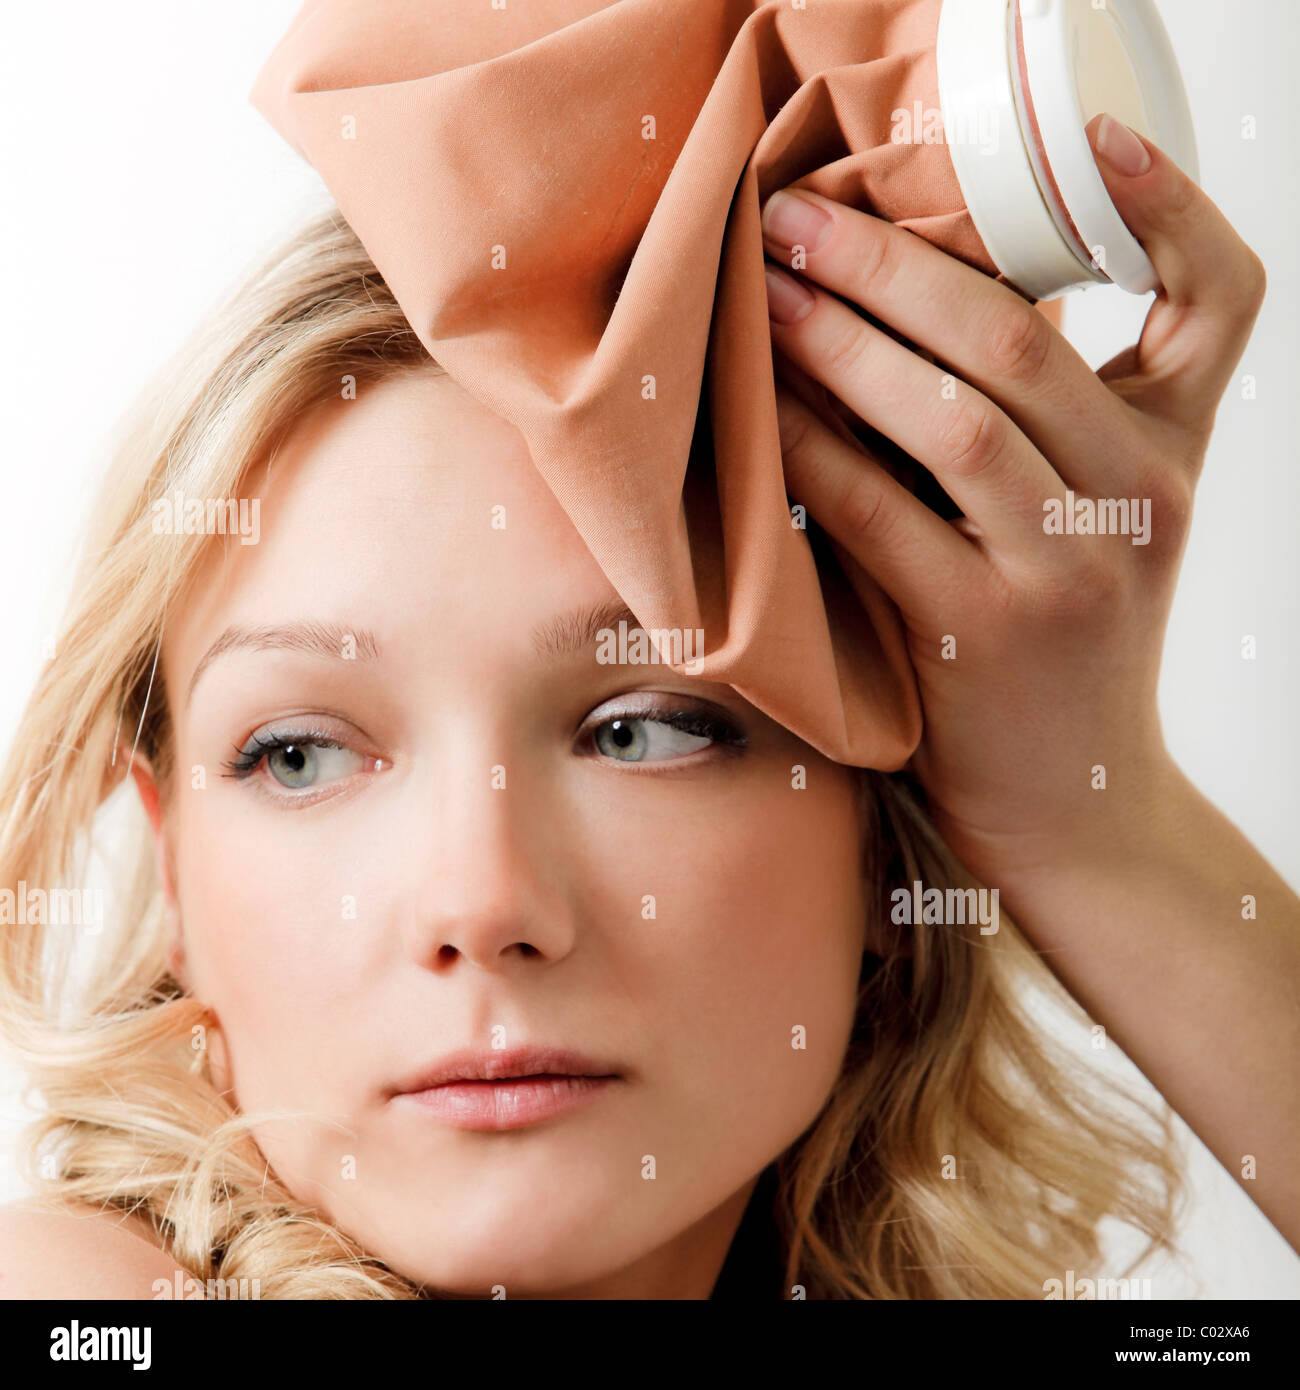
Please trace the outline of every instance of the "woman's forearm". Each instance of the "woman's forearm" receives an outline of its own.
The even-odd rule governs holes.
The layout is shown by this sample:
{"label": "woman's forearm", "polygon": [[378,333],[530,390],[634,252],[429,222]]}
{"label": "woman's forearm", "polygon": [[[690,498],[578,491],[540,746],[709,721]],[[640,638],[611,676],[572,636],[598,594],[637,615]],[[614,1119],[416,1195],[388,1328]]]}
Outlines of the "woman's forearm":
{"label": "woman's forearm", "polygon": [[1057,858],[1035,852],[1030,867],[984,876],[1024,933],[1075,997],[1154,1084],[1294,1247],[1300,1249],[1300,1090],[1295,1083],[1300,1052],[1300,899],[1234,825],[1171,763],[1124,806],[1113,791],[1097,792],[1097,815]]}

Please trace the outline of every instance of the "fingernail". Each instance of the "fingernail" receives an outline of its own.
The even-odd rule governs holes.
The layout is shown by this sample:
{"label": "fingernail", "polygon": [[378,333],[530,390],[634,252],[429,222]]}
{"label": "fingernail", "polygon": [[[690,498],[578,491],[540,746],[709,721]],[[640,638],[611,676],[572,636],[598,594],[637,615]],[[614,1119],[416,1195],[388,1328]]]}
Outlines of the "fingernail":
{"label": "fingernail", "polygon": [[769,263],[765,263],[765,274],[770,318],[779,324],[793,324],[807,315],[814,303],[814,295],[791,276]]}
{"label": "fingernail", "polygon": [[1146,173],[1150,169],[1152,161],[1149,151],[1136,134],[1127,126],[1108,115],[1103,115],[1096,130],[1095,147],[1098,154],[1117,172],[1128,177],[1136,177]]}
{"label": "fingernail", "polygon": [[761,223],[764,234],[786,246],[803,245],[808,252],[817,250],[829,233],[833,219],[823,208],[800,196],[779,190],[769,197],[763,209]]}

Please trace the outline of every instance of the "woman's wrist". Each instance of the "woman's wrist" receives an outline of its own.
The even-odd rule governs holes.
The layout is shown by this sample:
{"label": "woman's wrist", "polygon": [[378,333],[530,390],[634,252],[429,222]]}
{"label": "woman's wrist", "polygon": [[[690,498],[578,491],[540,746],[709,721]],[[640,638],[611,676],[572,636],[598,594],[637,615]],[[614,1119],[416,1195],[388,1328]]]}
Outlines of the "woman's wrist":
{"label": "woman's wrist", "polygon": [[931,813],[937,828],[969,870],[989,887],[1010,888],[1017,884],[1059,880],[1072,874],[1114,875],[1131,867],[1137,873],[1149,872],[1152,864],[1183,854],[1194,864],[1197,854],[1186,833],[1205,800],[1162,744],[1151,745],[1122,763],[1097,763],[1080,770],[1081,787],[1067,800],[1062,801],[1057,814],[1041,816],[1034,825],[995,831],[961,822],[934,805]]}

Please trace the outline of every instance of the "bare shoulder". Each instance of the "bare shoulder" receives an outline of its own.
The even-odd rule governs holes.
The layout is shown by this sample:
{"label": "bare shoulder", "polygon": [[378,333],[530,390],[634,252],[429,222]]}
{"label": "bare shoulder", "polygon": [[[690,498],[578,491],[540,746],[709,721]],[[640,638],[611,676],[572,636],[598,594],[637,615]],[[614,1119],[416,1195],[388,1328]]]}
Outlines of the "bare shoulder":
{"label": "bare shoulder", "polygon": [[58,1205],[29,1199],[0,1206],[0,1299],[153,1299],[156,1280],[172,1281],[177,1267],[144,1219],[67,1203]]}

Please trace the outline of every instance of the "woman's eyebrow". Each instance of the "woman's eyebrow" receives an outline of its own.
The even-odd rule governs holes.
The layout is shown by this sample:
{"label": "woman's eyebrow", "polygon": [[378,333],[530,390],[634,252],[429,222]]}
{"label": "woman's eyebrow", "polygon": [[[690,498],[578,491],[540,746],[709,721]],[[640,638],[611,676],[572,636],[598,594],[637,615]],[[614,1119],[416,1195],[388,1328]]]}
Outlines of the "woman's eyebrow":
{"label": "woman's eyebrow", "polygon": [[198,663],[190,680],[186,701],[188,705],[201,674],[219,657],[237,650],[291,650],[340,659],[374,659],[380,655],[378,644],[372,632],[365,628],[353,629],[339,623],[308,620],[281,624],[256,626],[234,625],[227,628],[208,649]]}
{"label": "woman's eyebrow", "polygon": [[[262,626],[232,625],[221,634],[200,659],[190,680],[185,703],[190,701],[200,677],[211,664],[225,654],[239,650],[288,650],[341,659],[377,659],[381,653],[372,631],[362,628],[354,629],[332,621],[304,620],[287,623]],[[537,624],[532,633],[533,647],[540,656],[551,661],[582,650],[596,643],[605,629],[616,630],[621,621],[631,630],[641,626],[633,613],[621,600],[606,600]]]}
{"label": "woman's eyebrow", "polygon": [[641,625],[630,609],[620,600],[615,599],[575,609],[557,618],[540,623],[533,629],[532,638],[535,651],[543,659],[554,660],[584,650],[598,641],[603,631],[617,629],[620,622],[626,623],[628,630],[638,629]]}

